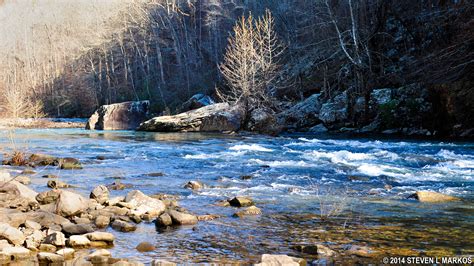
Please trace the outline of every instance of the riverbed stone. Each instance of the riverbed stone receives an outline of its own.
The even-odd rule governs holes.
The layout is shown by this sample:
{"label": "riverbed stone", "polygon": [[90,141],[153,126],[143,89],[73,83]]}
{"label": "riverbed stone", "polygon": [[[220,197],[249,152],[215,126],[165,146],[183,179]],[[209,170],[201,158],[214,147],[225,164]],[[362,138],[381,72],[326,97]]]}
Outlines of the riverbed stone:
{"label": "riverbed stone", "polygon": [[236,207],[246,207],[254,205],[254,204],[251,198],[247,197],[243,197],[239,196],[237,197],[235,197],[229,200],[230,205]]}
{"label": "riverbed stone", "polygon": [[12,247],[13,245],[8,242],[10,241],[3,239],[1,239],[0,242],[0,252],[3,248],[8,247]]}
{"label": "riverbed stone", "polygon": [[90,246],[91,242],[85,235],[73,235],[69,237],[68,245],[74,248],[85,248]]}
{"label": "riverbed stone", "polygon": [[95,224],[97,228],[106,228],[110,223],[110,217],[103,215],[98,215],[95,220]]}
{"label": "riverbed stone", "polygon": [[113,234],[106,232],[97,232],[99,231],[95,232],[89,233],[85,235],[90,241],[102,241],[106,242],[111,243],[115,240],[115,236]]}
{"label": "riverbed stone", "polygon": [[53,232],[49,234],[48,234],[44,240],[43,243],[53,245],[57,247],[62,247],[66,245],[66,239],[64,234],[60,232]]}
{"label": "riverbed stone", "polygon": [[116,220],[111,224],[112,228],[118,231],[125,232],[129,232],[134,231],[137,229],[136,225],[135,225],[131,223],[120,220]]}
{"label": "riverbed stone", "polygon": [[[38,223],[43,227],[41,228],[51,228],[55,226],[59,226],[62,224],[67,223],[70,221],[65,218],[61,216],[54,214],[54,213],[42,210],[38,210],[33,212],[28,212],[25,217],[25,219],[31,220]],[[60,229],[58,230],[61,230],[61,226]]]}
{"label": "riverbed stone", "polygon": [[182,225],[192,225],[197,224],[198,220],[197,217],[191,214],[186,213],[177,211],[175,210],[169,210],[168,213],[171,218],[173,222],[173,224]]}
{"label": "riverbed stone", "polygon": [[41,252],[37,255],[39,263],[44,264],[44,263],[48,264],[55,263],[63,263],[65,259],[63,256],[53,253],[43,252]]}
{"label": "riverbed stone", "polygon": [[60,255],[60,256],[64,257],[65,260],[69,260],[74,258],[75,254],[75,250],[72,248],[64,248],[57,251],[56,250],[56,254]]}
{"label": "riverbed stone", "polygon": [[155,224],[158,227],[164,227],[171,226],[173,222],[171,216],[167,213],[163,213],[156,219]]}
{"label": "riverbed stone", "polygon": [[11,243],[15,245],[22,245],[25,240],[25,237],[21,231],[5,223],[0,223],[0,238],[8,240]]}
{"label": "riverbed stone", "polygon": [[235,215],[232,216],[242,218],[246,216],[252,216],[259,215],[262,213],[261,209],[255,206],[252,206],[248,207],[233,214]]}
{"label": "riverbed stone", "polygon": [[107,188],[113,190],[123,190],[128,188],[132,188],[134,186],[131,184],[122,183],[121,181],[117,180],[111,184],[107,185]]}
{"label": "riverbed stone", "polygon": [[128,203],[133,207],[132,213],[136,215],[141,216],[147,214],[152,217],[157,217],[164,212],[166,207],[162,201],[157,199],[152,198],[137,190],[133,190],[128,193],[124,201]]}
{"label": "riverbed stone", "polygon": [[151,262],[151,266],[176,266],[177,264],[173,262],[168,261],[159,259],[156,259]]}
{"label": "riverbed stone", "polygon": [[98,249],[84,258],[94,264],[107,264],[109,259],[110,257],[111,259],[111,253],[107,250],[103,249]]}
{"label": "riverbed stone", "polygon": [[17,246],[13,247],[8,247],[4,248],[1,252],[9,257],[13,260],[22,260],[30,258],[31,254],[31,252],[30,250],[20,246]]}
{"label": "riverbed stone", "polygon": [[38,249],[41,243],[45,237],[42,231],[38,230],[35,230],[32,234],[28,235],[25,240],[25,247],[31,250],[33,250]]}
{"label": "riverbed stone", "polygon": [[51,179],[55,179],[59,178],[59,176],[52,174],[48,174],[44,175],[41,177]]}
{"label": "riverbed stone", "polygon": [[459,201],[460,199],[456,197],[436,192],[428,191],[417,191],[416,193],[410,196],[420,201],[420,202],[433,203],[437,203],[455,201]]}
{"label": "riverbed stone", "polygon": [[261,258],[261,263],[257,264],[254,265],[259,266],[277,266],[281,265],[288,266],[305,266],[307,265],[305,260],[300,258],[292,257],[291,257],[287,255],[277,255],[263,254]]}
{"label": "riverbed stone", "polygon": [[60,194],[57,204],[56,209],[56,213],[66,217],[77,215],[83,212],[87,209],[88,203],[87,205],[87,200],[80,195],[72,192],[63,190]]}
{"label": "riverbed stone", "polygon": [[91,199],[95,199],[98,203],[103,204],[104,204],[108,201],[109,197],[109,191],[107,187],[103,185],[99,185],[91,192],[90,197]]}
{"label": "riverbed stone", "polygon": [[40,230],[42,228],[41,224],[38,223],[34,221],[28,220],[26,220],[24,224],[25,228],[27,228],[35,230]]}
{"label": "riverbed stone", "polygon": [[50,188],[56,189],[63,188],[69,188],[70,186],[70,185],[62,181],[56,180],[50,180],[47,182],[47,186]]}
{"label": "riverbed stone", "polygon": [[51,244],[48,244],[42,243],[38,248],[39,251],[48,252],[56,252],[57,248],[57,247]]}
{"label": "riverbed stone", "polygon": [[62,224],[62,231],[70,235],[79,235],[89,233],[94,231],[94,228],[89,224],[81,224],[65,223],[67,224]]}
{"label": "riverbed stone", "polygon": [[140,252],[149,252],[155,250],[156,248],[155,246],[148,242],[143,242],[139,243],[136,247],[136,250]]}
{"label": "riverbed stone", "polygon": [[60,194],[60,190],[52,189],[54,190],[52,190],[41,192],[36,196],[36,200],[41,204],[43,205],[55,202],[58,198],[59,199]]}

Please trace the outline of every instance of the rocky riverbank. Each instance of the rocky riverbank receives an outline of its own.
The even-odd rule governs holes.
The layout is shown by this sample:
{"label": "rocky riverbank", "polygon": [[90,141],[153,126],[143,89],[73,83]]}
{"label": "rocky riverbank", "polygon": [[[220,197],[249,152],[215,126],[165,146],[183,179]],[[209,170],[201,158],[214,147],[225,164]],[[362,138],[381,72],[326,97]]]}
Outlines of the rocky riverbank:
{"label": "rocky riverbank", "polygon": [[57,118],[59,119],[51,118],[29,119],[17,118],[19,119],[0,119],[0,129],[4,129],[27,128],[81,128],[85,127],[87,121],[85,119],[75,118],[77,119]]}

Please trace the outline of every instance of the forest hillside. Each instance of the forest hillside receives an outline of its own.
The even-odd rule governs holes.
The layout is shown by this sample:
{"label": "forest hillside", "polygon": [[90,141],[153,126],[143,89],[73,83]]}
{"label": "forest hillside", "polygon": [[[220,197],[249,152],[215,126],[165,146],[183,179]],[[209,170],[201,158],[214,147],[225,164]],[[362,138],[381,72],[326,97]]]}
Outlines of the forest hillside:
{"label": "forest hillside", "polygon": [[[59,117],[88,117],[101,105],[132,100],[150,100],[155,113],[175,113],[183,102],[196,93],[208,94],[217,99],[216,88],[226,89],[228,84],[219,67],[223,61],[229,37],[233,36],[233,28],[242,16],[260,17],[268,10],[273,16],[276,34],[283,48],[278,59],[278,78],[272,85],[272,94],[279,103],[272,108],[279,112],[317,93],[321,102],[338,104],[333,100],[344,92],[345,114],[339,119],[322,120],[327,128],[361,128],[371,124],[375,116],[382,117],[381,129],[400,128],[420,128],[443,135],[458,135],[474,127],[474,118],[470,115],[474,109],[473,72],[474,52],[473,47],[474,35],[473,2],[460,0],[416,1],[347,0],[283,1],[213,0],[178,0],[44,1],[26,1],[4,0],[0,4],[0,63],[0,98],[2,115],[8,117],[31,117],[44,115]],[[377,116],[371,112],[369,104],[373,90],[391,88],[398,101],[385,102]]]}

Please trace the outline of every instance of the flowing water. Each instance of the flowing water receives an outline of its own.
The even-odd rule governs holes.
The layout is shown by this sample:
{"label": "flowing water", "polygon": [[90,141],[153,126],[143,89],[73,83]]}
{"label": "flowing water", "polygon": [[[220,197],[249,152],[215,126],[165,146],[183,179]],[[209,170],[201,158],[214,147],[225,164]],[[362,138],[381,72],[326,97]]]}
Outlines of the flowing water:
{"label": "flowing water", "polygon": [[[323,243],[341,253],[352,245],[368,246],[377,254],[406,255],[453,255],[474,254],[474,143],[409,140],[344,139],[327,136],[293,136],[271,137],[255,135],[232,135],[185,133],[174,134],[121,131],[102,132],[77,129],[32,129],[16,131],[13,139],[16,146],[31,152],[79,158],[85,167],[81,170],[58,170],[52,167],[41,169],[32,179],[31,187],[37,191],[48,190],[43,174],[57,174],[61,180],[77,187],[76,191],[86,196],[96,185],[112,183],[117,178],[148,194],[164,193],[180,195],[180,205],[197,214],[218,214],[224,217],[211,221],[203,221],[194,227],[181,227],[161,232],[156,230],[153,223],[141,223],[135,233],[115,233],[117,238],[112,254],[118,257],[126,257],[148,262],[153,258],[166,259],[177,262],[200,262],[225,261],[255,262],[262,253],[280,253],[313,259],[313,255],[301,254],[291,248],[295,244]],[[234,208],[216,206],[215,202],[239,195],[251,196],[264,213],[259,216],[233,219]],[[406,197],[418,190],[430,190],[461,197],[461,202],[438,204],[420,203]],[[209,187],[196,192],[182,188],[188,180],[200,180]],[[157,245],[155,252],[139,253],[134,247],[143,240]],[[0,144],[7,152],[12,146],[8,132],[4,131],[0,133]],[[130,189],[122,191],[111,191],[112,196],[125,195]],[[158,172],[165,174],[159,177],[147,175]],[[252,179],[242,180],[243,175],[251,175]],[[98,155],[105,156],[106,160],[96,160]]]}

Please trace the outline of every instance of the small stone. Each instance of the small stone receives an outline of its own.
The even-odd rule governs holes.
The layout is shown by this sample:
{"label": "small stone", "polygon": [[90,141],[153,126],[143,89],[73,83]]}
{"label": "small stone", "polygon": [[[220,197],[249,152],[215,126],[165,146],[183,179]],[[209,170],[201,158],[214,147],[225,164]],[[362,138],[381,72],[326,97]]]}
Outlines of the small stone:
{"label": "small stone", "polygon": [[100,160],[106,160],[106,157],[102,155],[99,155],[95,157],[97,158],[95,159]]}
{"label": "small stone", "polygon": [[95,199],[98,203],[103,204],[104,204],[108,201],[109,197],[109,191],[107,187],[103,185],[99,185],[91,192],[90,197],[91,199]]}
{"label": "small stone", "polygon": [[148,176],[153,177],[160,177],[165,175],[161,172],[157,172],[155,173],[151,173],[147,174]]}
{"label": "small stone", "polygon": [[69,246],[73,247],[74,248],[85,248],[89,246],[90,246],[91,242],[90,241],[86,236],[82,235],[74,235],[69,238]]}
{"label": "small stone", "polygon": [[151,266],[175,266],[178,264],[171,262],[167,261],[158,259],[156,259],[151,262]]}
{"label": "small stone", "polygon": [[185,188],[193,190],[198,190],[204,188],[204,187],[203,183],[202,183],[198,181],[190,181],[183,187]]}
{"label": "small stone", "polygon": [[108,247],[112,245],[112,243],[103,241],[91,241],[89,247],[92,248],[104,248]]}
{"label": "small stone", "polygon": [[129,184],[127,184],[123,183],[118,180],[116,180],[116,181],[109,185],[107,185],[107,188],[113,190],[124,190],[124,189],[133,187],[133,185]]}
{"label": "small stone", "polygon": [[128,232],[135,231],[137,227],[134,225],[130,223],[123,221],[119,220],[115,220],[112,224],[112,228],[118,231],[124,232]]}
{"label": "small stone", "polygon": [[259,264],[254,264],[257,266],[275,266],[279,265],[292,266],[306,266],[306,262],[305,260],[300,258],[292,257],[285,255],[277,255],[263,254],[261,258],[261,263]]}
{"label": "small stone", "polygon": [[39,230],[35,230],[32,234],[27,237],[26,238],[25,243],[25,247],[26,247],[31,250],[36,250],[40,245],[44,238],[44,237],[43,233]]}
{"label": "small stone", "polygon": [[60,195],[60,191],[58,190],[52,190],[48,191],[41,192],[36,196],[36,200],[41,204],[43,205],[47,204],[52,203],[58,200]]}
{"label": "small stone", "polygon": [[229,207],[230,205],[229,201],[227,200],[222,200],[218,201],[215,205],[217,206],[224,207]]}
{"label": "small stone", "polygon": [[15,245],[22,245],[25,240],[25,237],[21,231],[5,223],[0,223],[0,238],[8,240],[11,243]]}
{"label": "small stone", "polygon": [[63,256],[65,260],[69,260],[74,258],[75,254],[75,250],[71,248],[64,248],[57,251],[56,254]]}
{"label": "small stone", "polygon": [[[91,222],[89,218],[85,217],[75,217],[74,219],[74,223],[77,224],[91,224]],[[82,213],[84,214],[81,214],[81,216],[87,214]]]}
{"label": "small stone", "polygon": [[352,181],[360,181],[365,182],[370,181],[370,178],[366,176],[358,176],[350,175],[352,176],[348,176],[348,179]]}
{"label": "small stone", "polygon": [[247,197],[234,197],[233,199],[229,200],[230,205],[236,207],[245,207],[254,205],[254,204],[251,198]]}
{"label": "small stone", "polygon": [[94,231],[94,228],[89,224],[77,224],[69,223],[67,224],[63,224],[62,227],[62,231],[70,235],[79,235],[89,233]]}
{"label": "small stone", "polygon": [[250,175],[244,175],[240,177],[242,178],[240,179],[245,180],[251,180],[253,177]]}
{"label": "small stone", "polygon": [[63,263],[65,259],[63,256],[57,254],[45,252],[39,252],[37,258],[38,256],[38,261],[41,263]]}
{"label": "small stone", "polygon": [[106,232],[94,232],[86,234],[86,237],[91,241],[98,241],[113,242],[115,238],[113,234]]}
{"label": "small stone", "polygon": [[348,249],[346,253],[349,255],[355,255],[361,257],[366,257],[368,258],[376,256],[376,252],[373,251],[369,248],[365,246],[361,246],[353,245]]}
{"label": "small stone", "polygon": [[57,246],[65,246],[66,244],[66,239],[63,233],[59,232],[51,232],[53,233],[48,234],[42,243],[49,244],[59,247]]}
{"label": "small stone", "polygon": [[7,255],[8,256],[13,260],[22,260],[30,258],[31,254],[31,251],[23,247],[16,246],[18,247],[5,247],[2,251],[2,253]]}
{"label": "small stone", "polygon": [[195,216],[191,214],[180,212],[173,210],[169,210],[168,213],[170,216],[174,224],[181,225],[192,225],[197,224],[198,221],[196,216]]}
{"label": "small stone", "polygon": [[42,243],[44,244],[40,244],[39,248],[37,248],[41,251],[46,252],[55,252],[57,250],[56,246],[50,244],[46,244]]}
{"label": "small stone", "polygon": [[38,223],[33,221],[27,220],[26,220],[24,224],[26,228],[29,228],[35,230],[39,230],[43,227]]}
{"label": "small stone", "polygon": [[206,215],[201,215],[197,216],[198,221],[208,221],[216,219],[222,217],[219,215],[210,214]]}
{"label": "small stone", "polygon": [[155,224],[156,226],[162,228],[160,227],[165,227],[173,225],[172,224],[172,220],[171,216],[167,213],[164,213],[158,217],[155,222]]}
{"label": "small stone", "polygon": [[88,260],[94,263],[94,258],[106,257],[107,258],[111,257],[111,253],[107,250],[103,249],[98,249],[100,250],[97,250],[87,256],[86,255],[86,260]]}
{"label": "small stone", "polygon": [[119,203],[120,202],[121,202],[125,201],[125,197],[121,196],[122,197],[115,197],[110,199],[105,203],[109,206],[113,206]]}
{"label": "small stone", "polygon": [[69,188],[70,186],[70,185],[62,181],[56,180],[50,180],[47,182],[47,186],[54,189],[63,188]]}
{"label": "small stone", "polygon": [[236,212],[233,216],[236,217],[242,218],[246,216],[250,216],[259,215],[262,213],[261,209],[255,206],[251,206],[241,211]]}
{"label": "small stone", "polygon": [[136,246],[136,250],[140,252],[148,252],[152,251],[156,249],[155,246],[148,242],[142,242]]}
{"label": "small stone", "polygon": [[102,215],[99,215],[95,220],[95,225],[99,228],[103,228],[107,227],[110,223],[110,217]]}
{"label": "small stone", "polygon": [[32,182],[31,181],[30,177],[29,177],[25,175],[19,175],[15,177],[14,176],[14,180],[24,185],[28,185]]}
{"label": "small stone", "polygon": [[30,169],[26,169],[22,171],[21,174],[30,175],[36,174],[36,172],[34,170]]}

